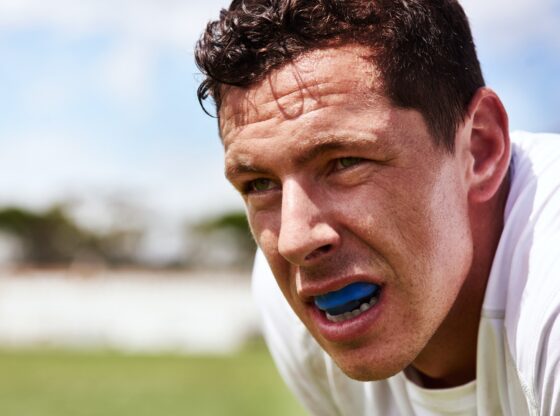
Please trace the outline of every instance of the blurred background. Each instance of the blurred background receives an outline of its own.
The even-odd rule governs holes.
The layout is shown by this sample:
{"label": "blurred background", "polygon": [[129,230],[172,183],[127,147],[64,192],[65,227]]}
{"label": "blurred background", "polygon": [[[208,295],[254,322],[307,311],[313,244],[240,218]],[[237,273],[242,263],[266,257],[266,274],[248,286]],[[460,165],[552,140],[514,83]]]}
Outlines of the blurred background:
{"label": "blurred background", "polygon": [[[230,2],[223,0],[0,0],[0,415],[266,415],[304,414],[283,386],[260,339],[259,322],[249,294],[253,247],[240,199],[223,178],[222,153],[215,121],[200,110],[195,94],[200,77],[193,61],[193,47],[205,24]],[[554,0],[510,1],[463,0],[470,19],[487,83],[499,93],[509,110],[511,129],[560,132],[560,4]]]}

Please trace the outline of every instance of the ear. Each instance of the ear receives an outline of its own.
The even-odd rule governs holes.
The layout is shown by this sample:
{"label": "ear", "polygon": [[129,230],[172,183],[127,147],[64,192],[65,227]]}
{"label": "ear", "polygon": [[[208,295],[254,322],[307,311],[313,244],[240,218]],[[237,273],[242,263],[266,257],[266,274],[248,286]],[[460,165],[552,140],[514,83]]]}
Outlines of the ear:
{"label": "ear", "polygon": [[468,169],[469,187],[469,201],[473,203],[481,203],[489,201],[498,191],[507,173],[510,160],[510,145],[508,121],[508,116],[502,103],[496,93],[488,88],[480,88],[473,97],[470,104],[466,123],[471,129],[466,132],[467,150],[471,159]]}

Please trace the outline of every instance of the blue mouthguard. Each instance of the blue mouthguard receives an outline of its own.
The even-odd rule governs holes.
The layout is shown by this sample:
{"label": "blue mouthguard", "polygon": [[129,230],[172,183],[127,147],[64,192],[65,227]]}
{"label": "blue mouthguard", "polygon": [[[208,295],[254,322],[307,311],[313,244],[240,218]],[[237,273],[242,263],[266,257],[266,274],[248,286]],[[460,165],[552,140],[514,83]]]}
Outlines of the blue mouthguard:
{"label": "blue mouthguard", "polygon": [[376,291],[381,287],[375,284],[362,282],[355,282],[337,291],[327,293],[327,294],[316,297],[314,301],[316,306],[321,310],[326,311],[339,308],[349,303],[373,296]]}

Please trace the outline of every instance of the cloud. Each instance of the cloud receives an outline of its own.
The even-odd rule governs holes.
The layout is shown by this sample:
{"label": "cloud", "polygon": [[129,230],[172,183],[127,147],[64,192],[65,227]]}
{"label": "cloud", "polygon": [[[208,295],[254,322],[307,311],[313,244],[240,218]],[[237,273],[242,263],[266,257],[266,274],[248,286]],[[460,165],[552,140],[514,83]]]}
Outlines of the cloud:
{"label": "cloud", "polygon": [[[227,5],[227,1],[143,0],[19,0],[0,3],[0,30],[9,31],[50,32],[61,35],[48,42],[70,43],[73,48],[59,50],[47,64],[56,69],[54,73],[34,71],[29,75],[19,76],[17,59],[10,62],[10,67],[19,85],[12,100],[21,103],[18,111],[41,121],[56,114],[56,124],[42,125],[34,120],[27,124],[7,125],[0,139],[0,201],[43,207],[72,195],[90,195],[100,190],[105,194],[126,190],[153,205],[160,214],[178,218],[208,211],[208,206],[220,207],[239,206],[237,197],[223,177],[221,154],[218,148],[211,159],[203,160],[187,153],[181,158],[173,154],[154,155],[144,161],[132,161],[112,145],[109,137],[96,137],[89,124],[98,120],[95,106],[120,104],[124,114],[135,114],[120,125],[98,130],[102,134],[132,134],[138,126],[130,123],[139,116],[156,117],[145,112],[143,106],[158,105],[153,95],[161,52],[169,49],[176,56],[187,56],[206,22],[218,15],[220,8]],[[98,35],[108,40],[103,48],[87,55],[87,62],[70,61],[74,48],[83,48],[81,40],[94,38]],[[127,137],[114,137],[115,145]],[[138,148],[145,145],[139,137]],[[157,123],[152,128],[157,132]]]}
{"label": "cloud", "polygon": [[79,36],[88,34],[112,32],[116,35],[145,41],[151,44],[164,44],[173,45],[182,49],[192,46],[199,35],[205,23],[210,19],[217,17],[221,7],[225,7],[230,2],[222,0],[211,0],[200,2],[180,0],[64,0],[19,0],[0,3],[0,27],[11,28],[45,27]]}
{"label": "cloud", "polygon": [[499,54],[511,54],[524,48],[529,47],[536,42],[541,42],[556,50],[560,49],[560,12],[556,0],[520,0],[516,1],[504,0],[463,0],[461,2],[470,20],[477,43],[484,46]]}
{"label": "cloud", "polygon": [[[0,2],[0,28],[7,30],[32,30],[38,28],[61,34],[63,38],[80,39],[98,35],[109,36],[111,40],[105,50],[90,61],[95,79],[87,72],[77,73],[81,66],[77,65],[65,73],[62,67],[54,82],[50,73],[24,82],[23,99],[33,113],[59,108],[59,113],[80,99],[82,85],[92,83],[104,90],[110,100],[118,101],[137,113],[142,103],[151,103],[155,74],[162,50],[171,49],[173,53],[188,54],[207,21],[217,17],[220,9],[228,4],[228,0],[212,0],[201,2],[177,0],[18,0]],[[163,215],[178,216],[208,211],[208,206],[217,208],[237,204],[238,198],[223,178],[221,153],[216,147],[212,157],[206,159],[189,155],[163,154],[143,163],[126,161],[115,149],[104,148],[90,130],[90,125],[75,126],[76,131],[49,130],[36,125],[10,129],[23,132],[16,137],[0,138],[0,198],[15,198],[28,204],[44,204],[70,193],[91,193],[93,189],[106,189],[110,192],[129,188],[160,209]],[[560,26],[557,7],[553,0],[532,1],[528,0],[511,1],[463,0],[463,4],[471,19],[476,37],[486,56],[505,54],[514,56],[537,42],[557,49],[560,36]],[[520,96],[517,78],[510,78],[510,84],[501,87],[509,96],[537,112],[532,97]],[[134,128],[126,130],[128,126],[117,131],[133,134]],[[518,114],[532,114],[521,109]],[[197,124],[190,121],[189,128]]]}
{"label": "cloud", "polygon": [[98,72],[101,88],[118,101],[128,106],[137,106],[147,105],[152,97],[155,69],[159,53],[168,49],[178,50],[185,56],[192,52],[195,43],[207,21],[218,16],[220,8],[226,6],[228,2],[223,0],[213,0],[201,2],[178,0],[50,0],[20,0],[16,1],[0,2],[0,28],[11,30],[21,30],[38,29],[60,34],[66,39],[80,39],[99,35],[111,37],[111,45],[107,53],[99,59]]}
{"label": "cloud", "polygon": [[214,152],[212,156],[204,159],[188,153],[177,155],[171,149],[149,159],[135,163],[123,161],[122,157],[90,137],[80,136],[80,133],[34,131],[6,140],[0,140],[0,200],[42,209],[58,201],[76,197],[92,200],[113,195],[120,195],[137,201],[144,207],[176,221],[195,216],[200,212],[211,213],[230,207],[240,207],[240,200],[223,176],[223,162],[219,151]]}
{"label": "cloud", "polygon": [[154,56],[154,49],[129,40],[119,42],[100,60],[99,64],[101,79],[101,84],[113,98],[128,105],[133,106],[139,103],[149,103],[153,93],[153,84],[154,68],[156,59]]}
{"label": "cloud", "polygon": [[54,201],[68,190],[74,188],[78,188],[92,182],[105,182],[119,175],[118,165],[111,161],[109,155],[105,155],[97,149],[91,147],[92,140],[86,140],[76,135],[66,133],[60,134],[44,131],[27,132],[19,136],[10,136],[9,140],[0,140],[0,164],[1,168],[0,183],[0,195],[3,200],[19,202],[20,198],[27,205],[43,206],[45,201]]}
{"label": "cloud", "polygon": [[[91,33],[110,32],[152,43],[173,45],[180,48],[191,47],[198,37],[207,21],[218,17],[219,10],[230,3],[226,0],[209,0],[202,2],[191,0],[57,0],[19,0],[0,3],[0,27],[22,28],[33,26],[48,27],[78,36]],[[520,41],[536,37],[547,37],[557,43],[560,32],[558,7],[555,0],[519,0],[513,2],[509,0],[463,0],[462,3],[478,33],[489,35],[499,44],[503,44],[513,47]]]}

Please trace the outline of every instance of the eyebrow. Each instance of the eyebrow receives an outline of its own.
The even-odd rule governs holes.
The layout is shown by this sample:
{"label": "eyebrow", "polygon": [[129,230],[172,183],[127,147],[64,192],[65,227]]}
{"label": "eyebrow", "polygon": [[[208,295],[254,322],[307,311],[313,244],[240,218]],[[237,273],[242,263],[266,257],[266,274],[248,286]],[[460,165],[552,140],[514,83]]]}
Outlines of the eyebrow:
{"label": "eyebrow", "polygon": [[308,145],[306,139],[301,143],[302,151],[295,156],[294,161],[297,165],[305,164],[318,157],[321,155],[331,152],[358,147],[372,146],[375,144],[372,141],[353,137],[352,138],[345,136],[334,136],[330,135],[328,136],[320,137],[312,139],[313,143]]}
{"label": "eyebrow", "polygon": [[[358,137],[328,135],[321,137],[315,137],[308,139],[304,139],[296,145],[301,149],[292,160],[295,165],[303,165],[324,154],[337,151],[359,147],[360,148],[370,147],[371,148],[378,148],[382,147],[378,140],[367,139]],[[256,173],[263,174],[271,174],[270,170],[253,163],[248,160],[238,160],[226,167],[225,172],[226,177],[231,178],[239,175]]]}
{"label": "eyebrow", "polygon": [[262,168],[258,166],[245,161],[240,161],[242,162],[237,162],[233,165],[227,165],[226,163],[225,174],[226,178],[233,178],[240,175],[256,173],[263,174],[268,174],[270,173],[268,169]]}

